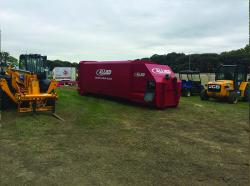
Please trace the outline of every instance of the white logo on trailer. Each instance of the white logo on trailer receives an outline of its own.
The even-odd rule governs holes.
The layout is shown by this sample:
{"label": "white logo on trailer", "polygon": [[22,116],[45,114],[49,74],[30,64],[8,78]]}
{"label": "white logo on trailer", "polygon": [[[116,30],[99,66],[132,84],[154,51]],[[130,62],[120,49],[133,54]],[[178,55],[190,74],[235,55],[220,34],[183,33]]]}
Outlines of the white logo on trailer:
{"label": "white logo on trailer", "polygon": [[134,77],[144,77],[145,75],[145,73],[141,72],[135,72],[134,75]]}
{"label": "white logo on trailer", "polygon": [[158,74],[171,74],[171,71],[169,70],[158,68],[153,68],[152,71],[153,73]]}
{"label": "white logo on trailer", "polygon": [[96,71],[96,75],[99,76],[108,76],[112,74],[112,70],[103,69],[99,69]]}

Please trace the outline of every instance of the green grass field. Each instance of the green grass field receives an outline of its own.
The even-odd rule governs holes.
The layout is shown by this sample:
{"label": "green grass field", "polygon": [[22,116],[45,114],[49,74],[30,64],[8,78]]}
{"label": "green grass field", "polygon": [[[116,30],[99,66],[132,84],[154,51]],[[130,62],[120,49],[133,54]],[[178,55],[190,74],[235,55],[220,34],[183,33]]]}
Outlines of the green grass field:
{"label": "green grass field", "polygon": [[10,109],[3,112],[0,131],[0,185],[144,185],[249,185],[249,126],[248,119],[249,107],[247,102],[241,102],[235,105],[216,101],[201,102],[199,97],[181,98],[179,107],[165,110],[158,110],[127,103],[108,100],[100,98],[79,96],[74,89],[65,88],[57,90],[60,97],[57,103],[57,113],[67,121],[62,122],[48,114],[22,114]]}

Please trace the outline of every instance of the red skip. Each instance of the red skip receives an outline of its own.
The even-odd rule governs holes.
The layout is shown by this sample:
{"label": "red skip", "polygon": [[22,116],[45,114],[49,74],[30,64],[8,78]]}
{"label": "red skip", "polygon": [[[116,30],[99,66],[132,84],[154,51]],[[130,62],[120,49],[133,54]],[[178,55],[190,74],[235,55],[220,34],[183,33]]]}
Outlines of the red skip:
{"label": "red skip", "polygon": [[181,82],[176,78],[174,73],[170,67],[165,65],[159,65],[154,63],[150,61],[140,60],[136,60],[132,61],[105,61],[101,62],[93,61],[81,61],[79,66],[78,77],[78,92],[82,95],[86,93],[91,93],[123,98],[132,101],[147,105],[152,105],[158,108],[177,107],[178,105],[181,93]]}

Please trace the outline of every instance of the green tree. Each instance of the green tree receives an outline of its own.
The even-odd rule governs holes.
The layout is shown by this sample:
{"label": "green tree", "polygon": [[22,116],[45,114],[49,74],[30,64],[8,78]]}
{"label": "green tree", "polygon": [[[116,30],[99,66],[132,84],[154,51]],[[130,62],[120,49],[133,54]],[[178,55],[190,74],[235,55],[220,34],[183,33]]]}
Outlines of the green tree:
{"label": "green tree", "polygon": [[[190,65],[192,70],[198,70],[201,72],[214,72],[217,67],[221,64],[242,64],[248,67],[250,67],[250,46],[246,45],[245,47],[237,50],[227,51],[228,52],[223,52],[220,54],[211,53],[197,54],[191,54],[190,57]],[[161,55],[155,54],[149,58],[151,60],[158,64],[162,64],[170,66],[175,72],[179,72],[181,70],[185,70],[189,68],[189,55],[188,55],[181,53],[167,53],[169,54]]]}
{"label": "green tree", "polygon": [[1,58],[2,65],[9,65],[9,64],[14,66],[18,66],[18,61],[15,57],[11,56],[8,52],[2,52],[0,55],[0,60]]}

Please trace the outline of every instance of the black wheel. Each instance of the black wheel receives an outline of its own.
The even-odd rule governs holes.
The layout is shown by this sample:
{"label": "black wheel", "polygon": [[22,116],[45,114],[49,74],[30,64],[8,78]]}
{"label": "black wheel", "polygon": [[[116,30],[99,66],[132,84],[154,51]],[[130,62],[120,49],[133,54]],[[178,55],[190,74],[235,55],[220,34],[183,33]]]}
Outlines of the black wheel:
{"label": "black wheel", "polygon": [[184,89],[182,95],[186,97],[190,97],[191,96],[191,92],[190,89]]}
{"label": "black wheel", "polygon": [[39,84],[40,88],[40,91],[43,93],[47,92],[48,89],[50,85],[51,81],[48,79],[44,79],[46,80],[40,80]]}
{"label": "black wheel", "polygon": [[245,90],[244,93],[244,100],[246,101],[250,101],[250,86],[248,85],[247,85]]}
{"label": "black wheel", "polygon": [[191,96],[191,92],[189,88],[186,92],[186,97],[190,97]]}
{"label": "black wheel", "polygon": [[204,89],[205,91],[205,87],[202,85],[200,85],[200,89],[199,93],[201,93]]}
{"label": "black wheel", "polygon": [[37,105],[36,100],[32,102],[32,109],[33,113],[36,113],[36,109]]}
{"label": "black wheel", "polygon": [[5,110],[6,109],[8,104],[8,100],[6,99],[8,99],[6,93],[5,95],[5,91],[4,93],[2,89],[0,89],[0,110]]}
{"label": "black wheel", "polygon": [[47,99],[47,106],[52,106],[52,111],[51,109],[52,113],[55,113],[55,108],[56,110],[55,106],[55,102],[56,104],[55,99]]}
{"label": "black wheel", "polygon": [[52,105],[53,109],[52,107],[52,113],[55,113],[56,106],[55,101],[55,99],[52,99]]}
{"label": "black wheel", "polygon": [[228,101],[230,104],[236,104],[238,101],[238,97],[239,97],[237,93],[236,92],[232,92],[229,94]]}
{"label": "black wheel", "polygon": [[202,100],[208,100],[209,98],[208,94],[207,96],[207,91],[204,89],[203,89],[200,94],[201,101]]}

